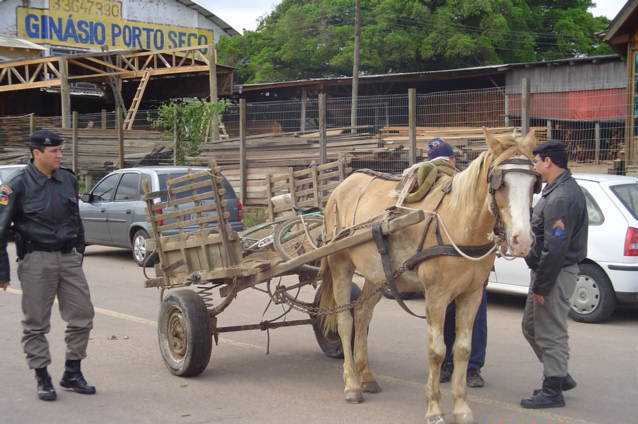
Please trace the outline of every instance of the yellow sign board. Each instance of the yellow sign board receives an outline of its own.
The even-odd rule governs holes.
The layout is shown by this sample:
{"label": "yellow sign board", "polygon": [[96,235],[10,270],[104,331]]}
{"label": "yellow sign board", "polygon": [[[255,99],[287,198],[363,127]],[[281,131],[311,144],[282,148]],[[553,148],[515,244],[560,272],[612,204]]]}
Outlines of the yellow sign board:
{"label": "yellow sign board", "polygon": [[109,0],[51,0],[49,9],[17,7],[17,25],[19,37],[36,43],[95,49],[105,46],[111,49],[133,49],[137,48],[155,50],[208,44],[213,41],[214,34],[212,30],[133,21],[121,17],[121,2]]}

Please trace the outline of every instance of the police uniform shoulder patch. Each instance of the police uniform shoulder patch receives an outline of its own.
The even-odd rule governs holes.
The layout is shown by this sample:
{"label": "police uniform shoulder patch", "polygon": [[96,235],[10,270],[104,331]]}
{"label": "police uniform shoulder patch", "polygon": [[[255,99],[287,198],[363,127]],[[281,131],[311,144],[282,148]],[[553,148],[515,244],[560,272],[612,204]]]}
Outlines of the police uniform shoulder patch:
{"label": "police uniform shoulder patch", "polygon": [[552,234],[556,237],[564,237],[566,233],[564,220],[561,218],[554,221],[552,228]]}
{"label": "police uniform shoulder patch", "polygon": [[0,205],[1,207],[6,206],[9,204],[9,196],[13,191],[10,187],[6,185],[2,185],[1,187],[0,185]]}
{"label": "police uniform shoulder patch", "polygon": [[4,194],[8,196],[9,195],[14,192],[13,191],[12,188],[7,185],[4,185],[0,186],[0,193]]}

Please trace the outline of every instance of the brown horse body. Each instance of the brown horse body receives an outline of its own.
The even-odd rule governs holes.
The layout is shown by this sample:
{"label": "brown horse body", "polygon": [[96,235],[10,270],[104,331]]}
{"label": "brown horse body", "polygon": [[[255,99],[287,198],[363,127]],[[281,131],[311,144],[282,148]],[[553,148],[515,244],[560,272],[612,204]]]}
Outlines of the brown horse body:
{"label": "brown horse body", "polygon": [[[531,246],[529,226],[529,210],[534,179],[531,175],[505,174],[503,187],[495,192],[493,201],[488,186],[488,174],[497,163],[513,157],[530,158],[535,139],[532,133],[522,141],[512,137],[496,138],[486,132],[489,148],[465,170],[454,177],[451,192],[440,201],[437,194],[428,195],[421,202],[405,205],[410,208],[432,211],[436,208],[447,231],[443,241],[447,244],[452,241],[460,246],[482,246],[492,241],[497,212],[491,210],[495,204],[506,231],[509,248],[517,255],[525,255]],[[454,370],[452,381],[455,420],[460,423],[473,422],[473,415],[466,401],[465,375],[470,351],[472,327],[486,281],[495,259],[494,253],[474,262],[460,257],[440,256],[421,263],[412,271],[403,273],[397,280],[398,289],[417,287],[425,293],[425,312],[428,323],[427,339],[429,371],[426,388],[426,422],[431,423],[444,423],[440,405],[440,368],[445,355],[443,327],[446,308],[452,301],[456,302],[456,339],[454,347]],[[363,301],[354,308],[354,319],[348,310],[326,319],[326,328],[337,327],[342,343],[344,358],[343,376],[346,400],[355,403],[363,401],[362,392],[376,393],[381,389],[369,367],[367,351],[367,329],[381,294],[378,289],[386,279],[376,244],[372,241],[327,257],[324,263],[321,305],[325,307],[350,303],[350,290],[354,271],[365,278],[361,296]],[[379,179],[363,173],[355,173],[338,186],[330,197],[325,209],[325,232],[328,237],[342,229],[377,217],[396,202],[394,191],[396,182]],[[394,270],[415,254],[426,224],[422,222],[389,237],[390,256]],[[429,229],[424,247],[436,245],[435,232]],[[527,208],[526,217],[518,218],[522,212],[513,211],[511,203],[517,203],[516,208]],[[435,194],[450,177],[443,177],[431,191]],[[530,166],[503,165],[509,169],[526,168],[529,172]],[[511,202],[515,190],[523,190],[517,195],[525,197]],[[354,352],[350,345],[354,323]]]}

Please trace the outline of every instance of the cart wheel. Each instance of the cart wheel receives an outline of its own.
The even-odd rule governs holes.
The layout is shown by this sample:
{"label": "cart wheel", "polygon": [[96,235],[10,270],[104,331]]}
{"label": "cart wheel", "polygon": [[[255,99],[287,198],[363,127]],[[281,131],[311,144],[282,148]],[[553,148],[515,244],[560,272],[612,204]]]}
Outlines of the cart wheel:
{"label": "cart wheel", "polygon": [[[337,331],[333,331],[327,334],[324,334],[323,329],[323,317],[319,317],[311,316],[313,329],[317,341],[321,349],[325,355],[331,358],[340,359],[344,357],[340,338]],[[361,294],[361,289],[355,284],[353,284],[351,290],[351,302],[359,298]],[[316,292],[313,305],[318,306],[321,296],[321,287]],[[354,346],[354,335],[351,342]]]}
{"label": "cart wheel", "polygon": [[[275,227],[273,237],[273,241],[275,248],[282,258],[287,261],[314,250],[320,245],[323,231],[323,218],[316,216],[301,216],[289,220]],[[304,264],[300,266],[301,269],[315,273],[319,271],[320,263],[318,260],[317,263]]]}
{"label": "cart wheel", "polygon": [[158,335],[160,351],[165,364],[174,375],[185,377],[197,376],[206,369],[210,360],[212,345],[209,314],[203,301],[195,292],[188,290],[178,290],[168,294],[161,304],[158,326]]}

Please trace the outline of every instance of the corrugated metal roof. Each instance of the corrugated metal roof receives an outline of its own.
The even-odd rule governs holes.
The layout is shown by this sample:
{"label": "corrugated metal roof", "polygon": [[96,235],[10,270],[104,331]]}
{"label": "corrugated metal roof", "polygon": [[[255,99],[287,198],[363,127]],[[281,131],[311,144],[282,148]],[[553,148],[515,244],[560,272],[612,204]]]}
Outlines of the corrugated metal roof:
{"label": "corrugated metal roof", "polygon": [[39,45],[26,40],[14,37],[8,37],[0,35],[0,47],[3,47],[19,49],[42,50],[46,50],[46,48]]}
{"label": "corrugated metal roof", "polygon": [[237,31],[207,8],[204,7],[193,1],[187,0],[175,0],[187,7],[195,10],[202,15],[213,22],[223,30],[227,32],[231,36],[239,35],[239,32]]}
{"label": "corrugated metal roof", "polygon": [[[543,66],[573,65],[579,63],[592,63],[612,61],[621,59],[618,55],[602,55],[598,56],[571,58],[538,62],[516,63],[490,65],[475,67],[462,68],[428,71],[365,75],[359,76],[360,82],[374,82],[378,80],[422,80],[449,79],[461,77],[493,75],[505,72],[512,69]],[[276,82],[239,85],[239,93],[250,91],[256,91],[268,89],[315,85],[329,85],[350,84],[352,77],[348,76],[328,77]]]}

